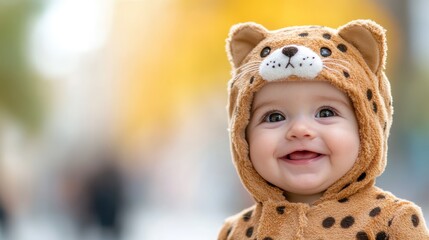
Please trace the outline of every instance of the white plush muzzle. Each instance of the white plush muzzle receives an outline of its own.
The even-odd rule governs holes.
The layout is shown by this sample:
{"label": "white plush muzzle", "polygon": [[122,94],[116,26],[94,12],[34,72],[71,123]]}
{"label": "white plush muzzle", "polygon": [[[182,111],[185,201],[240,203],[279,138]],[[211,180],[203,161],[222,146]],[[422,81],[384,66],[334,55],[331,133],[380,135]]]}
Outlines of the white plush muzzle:
{"label": "white plush muzzle", "polygon": [[286,78],[293,75],[299,77],[310,79],[314,78],[319,74],[323,67],[322,61],[318,54],[313,51],[305,46],[293,45],[288,45],[283,47],[276,50],[266,57],[261,63],[259,67],[259,73],[262,77],[264,79],[268,81],[272,81]]}

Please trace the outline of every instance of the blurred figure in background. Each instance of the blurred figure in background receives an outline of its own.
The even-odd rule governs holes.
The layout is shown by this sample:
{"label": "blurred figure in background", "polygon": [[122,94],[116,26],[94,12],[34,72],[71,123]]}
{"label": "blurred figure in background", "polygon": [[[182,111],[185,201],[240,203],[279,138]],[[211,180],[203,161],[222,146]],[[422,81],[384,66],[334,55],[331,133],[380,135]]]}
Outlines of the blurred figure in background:
{"label": "blurred figure in background", "polygon": [[122,228],[121,223],[121,219],[124,208],[124,189],[122,176],[120,171],[113,161],[107,161],[102,163],[92,176],[89,177],[86,187],[87,199],[87,207],[88,219],[91,224],[96,226],[101,232],[104,239],[108,239],[117,240],[121,239]]}
{"label": "blurred figure in background", "polygon": [[118,240],[122,239],[122,223],[126,204],[125,197],[125,185],[123,173],[117,163],[118,159],[115,154],[107,154],[107,152],[96,153],[93,157],[85,158],[85,161],[77,164],[77,166],[69,166],[61,180],[59,187],[59,192],[67,214],[76,225],[77,235],[78,239],[105,240]]}
{"label": "blurred figure in background", "polygon": [[8,227],[9,215],[5,205],[2,197],[3,195],[3,193],[0,187],[0,239],[6,238],[8,230]]}

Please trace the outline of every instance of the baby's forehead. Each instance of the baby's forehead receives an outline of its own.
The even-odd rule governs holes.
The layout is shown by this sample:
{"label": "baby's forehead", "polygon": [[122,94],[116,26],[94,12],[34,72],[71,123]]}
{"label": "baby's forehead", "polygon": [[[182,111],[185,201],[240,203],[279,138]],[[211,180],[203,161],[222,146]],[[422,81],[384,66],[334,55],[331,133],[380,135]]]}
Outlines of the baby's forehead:
{"label": "baby's forehead", "polygon": [[266,96],[272,96],[276,93],[283,95],[282,93],[299,91],[301,93],[311,94],[316,95],[318,94],[323,95],[332,93],[336,93],[340,95],[344,95],[347,96],[342,90],[333,85],[327,81],[314,79],[310,80],[298,78],[292,78],[292,80],[283,80],[272,82],[268,82],[261,87],[257,92],[256,90],[256,95],[260,95],[270,93]]}
{"label": "baby's forehead", "polygon": [[304,101],[322,102],[323,101],[336,101],[341,102],[346,105],[352,105],[350,98],[342,91],[328,82],[315,80],[301,80],[297,81],[282,81],[266,83],[260,90],[255,93],[253,100],[252,109],[254,109],[262,105],[266,105],[284,103],[289,103],[298,104]]}

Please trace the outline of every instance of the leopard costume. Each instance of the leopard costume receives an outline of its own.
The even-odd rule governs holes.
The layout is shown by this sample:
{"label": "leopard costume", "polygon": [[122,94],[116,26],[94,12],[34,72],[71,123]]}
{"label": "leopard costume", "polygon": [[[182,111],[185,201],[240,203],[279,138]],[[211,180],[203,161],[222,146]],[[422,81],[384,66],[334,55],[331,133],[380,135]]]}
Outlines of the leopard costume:
{"label": "leopard costume", "polygon": [[[228,106],[231,146],[235,166],[243,184],[256,201],[255,205],[226,220],[217,239],[252,239],[265,240],[308,239],[320,240],[345,239],[399,239],[429,239],[429,234],[420,208],[411,202],[397,198],[392,194],[375,186],[375,178],[383,172],[386,164],[387,144],[393,113],[390,85],[384,73],[386,57],[386,43],[385,30],[372,20],[354,20],[336,29],[318,26],[289,27],[274,31],[269,31],[259,24],[253,23],[238,24],[232,27],[227,42],[227,53],[232,66],[232,78],[229,83],[229,101]],[[249,122],[251,106],[254,94],[266,84],[275,81],[298,81],[316,79],[320,81],[327,81],[348,95],[354,107],[359,129],[360,149],[358,158],[351,169],[324,192],[323,196],[311,205],[304,203],[292,203],[287,200],[283,190],[264,180],[255,170],[249,158],[248,142],[246,140],[246,128]]]}

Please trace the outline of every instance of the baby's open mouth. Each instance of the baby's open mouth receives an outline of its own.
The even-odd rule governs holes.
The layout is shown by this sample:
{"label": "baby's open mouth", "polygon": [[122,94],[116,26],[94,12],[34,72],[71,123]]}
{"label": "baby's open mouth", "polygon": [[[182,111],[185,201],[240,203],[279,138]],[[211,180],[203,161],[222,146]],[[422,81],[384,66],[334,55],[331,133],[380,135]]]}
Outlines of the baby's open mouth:
{"label": "baby's open mouth", "polygon": [[319,153],[314,152],[305,150],[303,151],[295,151],[291,153],[286,155],[287,156],[282,157],[282,159],[291,160],[307,160],[316,158],[322,155]]}

